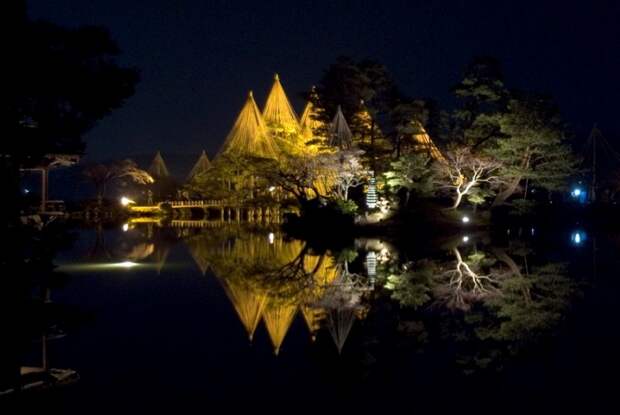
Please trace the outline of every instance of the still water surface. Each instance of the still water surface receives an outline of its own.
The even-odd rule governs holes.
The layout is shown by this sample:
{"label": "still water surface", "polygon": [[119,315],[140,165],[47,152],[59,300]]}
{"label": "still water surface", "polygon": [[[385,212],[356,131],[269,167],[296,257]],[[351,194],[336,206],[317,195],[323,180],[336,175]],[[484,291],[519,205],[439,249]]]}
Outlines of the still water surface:
{"label": "still water surface", "polygon": [[[133,412],[163,413],[225,403],[228,408],[269,409],[276,411],[343,407],[356,410],[415,403],[417,408],[461,407],[468,412],[476,402],[569,406],[574,402],[602,402],[609,398],[614,384],[604,380],[618,371],[618,274],[620,237],[599,232],[591,235],[581,228],[547,231],[531,228],[500,229],[489,234],[459,232],[429,241],[422,235],[412,235],[410,240],[393,242],[376,238],[357,238],[346,248],[326,249],[286,237],[277,227],[248,227],[237,225],[201,228],[167,228],[151,224],[105,230],[77,229],[75,243],[57,256],[58,270],[68,275],[67,283],[49,293],[52,302],[69,307],[77,322],[58,329],[63,335],[46,341],[49,367],[75,369],[81,378],[73,384],[27,399],[68,413]],[[32,363],[40,359],[41,345],[34,343],[27,356]]]}

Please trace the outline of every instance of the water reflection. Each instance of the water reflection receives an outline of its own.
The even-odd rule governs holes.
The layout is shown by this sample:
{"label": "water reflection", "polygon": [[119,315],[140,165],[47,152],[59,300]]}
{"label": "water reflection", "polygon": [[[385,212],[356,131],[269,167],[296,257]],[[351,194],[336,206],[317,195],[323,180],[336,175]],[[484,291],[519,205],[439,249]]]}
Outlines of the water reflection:
{"label": "water reflection", "polygon": [[74,308],[53,301],[53,292],[61,289],[67,282],[66,276],[53,270],[52,259],[57,250],[69,244],[70,238],[62,229],[58,229],[52,224],[35,231],[29,228],[12,229],[8,231],[11,243],[0,250],[0,262],[3,266],[3,277],[0,281],[0,313],[2,325],[2,341],[0,345],[0,400],[25,393],[46,390],[73,383],[79,379],[78,371],[68,368],[61,363],[60,367],[55,365],[59,363],[49,351],[51,343],[62,342],[79,318],[79,313]]}
{"label": "water reflection", "polygon": [[312,338],[323,325],[327,327],[339,351],[341,351],[355,319],[363,317],[365,308],[363,304],[364,295],[369,289],[368,278],[349,272],[347,260],[337,261],[331,252],[314,252],[305,242],[284,238],[280,232],[251,232],[239,227],[233,227],[217,232],[203,232],[184,239],[192,257],[203,274],[210,270],[220,281],[251,341],[262,320],[272,343],[274,354],[278,354],[290,327],[297,314],[301,312]]}
{"label": "water reflection", "polygon": [[[105,267],[125,273],[135,272],[174,275],[187,272],[170,264],[170,252],[187,252],[203,279],[215,278],[232,308],[221,311],[234,313],[246,337],[253,343],[259,332],[265,333],[274,354],[278,356],[285,347],[295,320],[303,321],[306,339],[330,338],[337,353],[364,353],[372,358],[357,363],[364,365],[371,361],[376,364],[393,359],[394,350],[432,355],[437,344],[454,354],[446,357],[465,372],[501,367],[510,357],[552,335],[561,324],[581,287],[570,275],[567,265],[538,254],[531,248],[534,235],[530,228],[515,233],[526,237],[497,242],[489,235],[472,232],[429,243],[423,255],[410,251],[407,245],[373,238],[357,238],[349,248],[331,248],[310,246],[307,242],[289,238],[276,226],[249,226],[231,223],[191,226],[184,220],[182,226],[164,226],[154,223],[132,223],[127,233],[117,229],[117,239],[97,234],[87,256],[91,267]],[[398,322],[390,333],[386,334],[393,321]],[[71,271],[74,265],[67,264],[62,270]],[[357,333],[355,342],[351,343],[351,333]]]}
{"label": "water reflection", "polygon": [[[514,241],[506,245],[487,245],[479,242],[474,245],[463,245],[462,238],[445,247],[445,256],[422,259],[401,264],[386,277],[385,287],[390,293],[391,298],[403,306],[416,311],[409,317],[411,321],[423,321],[411,335],[420,336],[420,330],[437,341],[450,341],[460,346],[455,359],[468,372],[492,367],[501,368],[508,356],[553,334],[567,314],[581,286],[569,276],[567,264],[560,262],[541,261],[523,241]],[[433,318],[441,318],[440,328],[433,326]]]}

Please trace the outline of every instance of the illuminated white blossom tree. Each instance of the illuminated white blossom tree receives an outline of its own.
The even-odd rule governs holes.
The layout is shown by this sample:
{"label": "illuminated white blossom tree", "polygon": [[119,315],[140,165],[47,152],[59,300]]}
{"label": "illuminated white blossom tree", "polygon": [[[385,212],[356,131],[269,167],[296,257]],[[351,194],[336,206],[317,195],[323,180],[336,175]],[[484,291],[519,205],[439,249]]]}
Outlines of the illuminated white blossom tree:
{"label": "illuminated white blossom tree", "polygon": [[462,147],[446,153],[446,161],[435,162],[435,168],[438,174],[438,180],[441,187],[448,190],[453,194],[454,202],[451,208],[456,209],[461,203],[464,197],[471,194],[474,190],[478,190],[483,184],[488,184],[491,189],[503,182],[501,178],[497,173],[502,166],[501,163],[492,159],[472,154],[468,148]]}
{"label": "illuminated white blossom tree", "polygon": [[334,196],[341,200],[347,201],[349,196],[350,189],[357,187],[363,183],[369,173],[362,164],[360,157],[363,152],[359,150],[342,150],[337,152],[323,155],[321,155],[321,168],[328,177],[332,178],[333,184],[332,192]]}

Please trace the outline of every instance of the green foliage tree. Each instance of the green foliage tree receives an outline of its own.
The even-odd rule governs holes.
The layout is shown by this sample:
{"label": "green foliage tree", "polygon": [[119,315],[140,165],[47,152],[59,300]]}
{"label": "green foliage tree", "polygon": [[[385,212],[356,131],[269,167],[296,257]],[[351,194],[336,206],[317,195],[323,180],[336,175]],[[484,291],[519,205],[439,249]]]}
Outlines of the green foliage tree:
{"label": "green foliage tree", "polygon": [[405,191],[404,207],[408,205],[411,195],[419,197],[427,197],[433,195],[435,191],[435,177],[434,170],[430,168],[431,160],[426,154],[406,154],[401,156],[390,164],[391,168],[384,173],[385,181],[387,187],[390,192],[396,194],[400,191]]}
{"label": "green foliage tree", "polygon": [[448,128],[448,141],[469,146],[473,149],[479,148],[489,141],[501,135],[497,117],[504,110],[509,93],[504,84],[502,68],[498,60],[491,57],[475,57],[466,67],[462,81],[453,88],[454,94],[460,103],[459,107],[454,111],[451,122]]}
{"label": "green foliage tree", "polygon": [[278,164],[275,160],[231,153],[227,153],[217,157],[207,171],[197,175],[183,187],[192,195],[207,199],[226,200],[241,204],[260,198],[272,199],[269,190],[274,184],[270,182],[273,172],[278,171]]}
{"label": "green foliage tree", "polygon": [[499,172],[504,179],[504,183],[492,204],[502,205],[526,183],[551,191],[563,190],[567,185],[567,178],[576,173],[578,162],[567,142],[567,135],[557,109],[547,98],[534,95],[519,95],[510,100],[506,111],[501,117],[499,123],[504,137],[496,140],[487,146],[484,152],[502,163],[502,167]]}
{"label": "green foliage tree", "polygon": [[548,98],[509,90],[504,84],[501,66],[495,58],[477,57],[466,67],[463,80],[452,90],[460,102],[443,131],[449,141],[467,147],[472,156],[485,158],[501,164],[502,168],[496,172],[502,183],[494,194],[488,187],[480,187],[468,196],[469,201],[480,204],[484,198],[494,196],[493,206],[504,204],[517,192],[532,185],[551,191],[561,190],[566,186],[568,177],[576,173],[577,161],[567,143],[565,127],[560,119],[558,110]]}

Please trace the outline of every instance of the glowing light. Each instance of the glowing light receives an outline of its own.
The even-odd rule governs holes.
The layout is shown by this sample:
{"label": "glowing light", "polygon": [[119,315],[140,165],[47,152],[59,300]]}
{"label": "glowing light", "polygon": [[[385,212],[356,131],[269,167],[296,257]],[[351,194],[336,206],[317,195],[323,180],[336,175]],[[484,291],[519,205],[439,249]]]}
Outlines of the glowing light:
{"label": "glowing light", "polygon": [[26,188],[23,190],[25,194],[29,194],[30,192],[30,190]]}
{"label": "glowing light", "polygon": [[123,272],[128,270],[141,269],[156,269],[156,264],[135,262],[128,260],[117,262],[85,263],[71,263],[59,265],[58,270],[63,272],[72,273],[105,272]]}
{"label": "glowing light", "polygon": [[130,204],[135,204],[135,201],[132,200],[124,196],[122,198],[121,196],[120,202],[122,206],[128,206]]}
{"label": "glowing light", "polygon": [[139,265],[140,264],[130,261],[125,261],[115,264],[113,264],[111,265],[119,267],[124,268],[131,268]]}
{"label": "glowing light", "polygon": [[462,217],[462,222],[464,223],[468,223],[470,222],[470,218],[469,217],[465,215],[465,216]]}
{"label": "glowing light", "polygon": [[533,236],[535,233],[535,228],[532,227],[531,230],[531,235]]}
{"label": "glowing light", "polygon": [[463,236],[462,241],[465,243],[469,241],[469,236],[465,235],[467,236]]}
{"label": "glowing light", "polygon": [[576,231],[571,234],[571,241],[574,245],[578,246],[582,244],[587,238],[587,236],[585,232],[581,231]]}
{"label": "glowing light", "polygon": [[270,186],[268,189],[269,192],[274,192],[276,189],[276,187],[274,186]]}
{"label": "glowing light", "polygon": [[582,204],[586,203],[587,196],[587,192],[578,187],[577,187],[572,190],[570,194],[571,194],[572,198],[576,199],[578,202]]}
{"label": "glowing light", "polygon": [[384,263],[388,261],[389,261],[391,254],[388,248],[384,247],[382,247],[376,258],[379,262]]}
{"label": "glowing light", "polygon": [[268,236],[268,240],[270,244],[273,244],[275,239],[275,237],[274,233],[269,233]]}
{"label": "glowing light", "polygon": [[123,232],[127,232],[129,229],[129,225],[130,224],[127,223],[123,224],[122,228]]}

